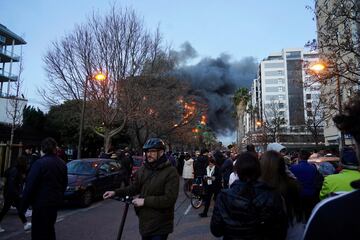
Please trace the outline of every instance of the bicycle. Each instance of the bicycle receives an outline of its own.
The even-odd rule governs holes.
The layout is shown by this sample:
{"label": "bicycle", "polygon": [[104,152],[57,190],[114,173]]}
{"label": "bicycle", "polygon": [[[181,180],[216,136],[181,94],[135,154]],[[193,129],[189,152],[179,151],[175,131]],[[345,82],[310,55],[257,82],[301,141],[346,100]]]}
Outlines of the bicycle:
{"label": "bicycle", "polygon": [[202,178],[201,177],[197,177],[194,183],[191,188],[191,204],[195,209],[199,209],[202,206],[204,194],[205,194],[205,190],[203,184]]}

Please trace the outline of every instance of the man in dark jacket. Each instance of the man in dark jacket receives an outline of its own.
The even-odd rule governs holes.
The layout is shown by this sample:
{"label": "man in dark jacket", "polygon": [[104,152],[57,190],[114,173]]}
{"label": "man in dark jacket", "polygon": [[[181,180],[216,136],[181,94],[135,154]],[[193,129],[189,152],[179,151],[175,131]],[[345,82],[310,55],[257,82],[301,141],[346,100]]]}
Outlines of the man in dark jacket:
{"label": "man in dark jacket", "polygon": [[179,190],[179,177],[176,168],[172,166],[164,154],[165,148],[165,144],[161,139],[155,138],[150,138],[145,144],[143,148],[146,154],[146,159],[143,166],[140,167],[135,176],[135,180],[130,186],[112,191],[105,192],[104,199],[110,198],[116,196],[133,196],[139,194],[139,197],[134,199],[133,202],[137,214],[139,218],[139,223],[140,233],[144,240],[153,239],[167,239],[167,236],[173,231],[174,209]]}
{"label": "man in dark jacket", "polygon": [[57,216],[58,207],[62,204],[63,196],[67,186],[67,167],[63,160],[56,156],[56,148],[57,144],[55,140],[51,138],[45,138],[41,144],[41,148],[44,155],[33,164],[28,175],[23,195],[23,209],[27,209],[30,204],[33,208],[32,217],[32,239],[37,240],[51,240],[56,239],[54,224],[55,224]]}
{"label": "man in dark jacket", "polygon": [[299,163],[295,165],[291,166],[290,170],[296,177],[302,187],[301,196],[301,200],[305,214],[307,220],[310,216],[311,212],[314,207],[319,201],[319,193],[323,179],[315,166],[307,162],[310,156],[310,152],[306,150],[300,150],[299,157]]}
{"label": "man in dark jacket", "polygon": [[194,167],[195,177],[201,177],[201,178],[205,176],[206,174],[206,168],[208,165],[208,157],[209,151],[206,149],[202,149],[200,154],[194,163]]}
{"label": "man in dark jacket", "polygon": [[[9,210],[11,206],[15,206],[18,212],[18,216],[24,225],[24,230],[26,231],[31,229],[31,223],[28,223],[23,211],[20,208],[22,189],[24,181],[27,168],[26,156],[22,156],[18,158],[16,166],[10,168],[5,171],[5,175],[4,198],[4,203],[2,211],[0,213],[0,223]],[[0,232],[6,231],[0,227]]]}

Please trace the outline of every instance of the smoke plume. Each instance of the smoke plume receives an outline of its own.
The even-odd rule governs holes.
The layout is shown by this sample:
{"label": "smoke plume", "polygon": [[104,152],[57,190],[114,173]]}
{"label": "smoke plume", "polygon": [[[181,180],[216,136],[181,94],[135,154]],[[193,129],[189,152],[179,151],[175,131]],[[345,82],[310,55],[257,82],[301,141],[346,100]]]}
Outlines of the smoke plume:
{"label": "smoke plume", "polygon": [[[181,78],[191,82],[191,93],[200,97],[206,101],[208,106],[208,121],[209,125],[217,134],[226,135],[230,132],[235,130],[235,120],[233,116],[234,110],[232,98],[234,93],[238,88],[243,87],[249,88],[253,79],[256,77],[257,67],[258,65],[255,58],[251,57],[246,57],[238,61],[232,61],[230,56],[226,54],[223,54],[217,58],[204,58],[194,65],[183,65],[177,69],[176,74],[180,75]],[[178,52],[179,60],[185,62],[188,60],[197,56],[196,50],[188,43],[186,43],[181,46],[181,51]]]}

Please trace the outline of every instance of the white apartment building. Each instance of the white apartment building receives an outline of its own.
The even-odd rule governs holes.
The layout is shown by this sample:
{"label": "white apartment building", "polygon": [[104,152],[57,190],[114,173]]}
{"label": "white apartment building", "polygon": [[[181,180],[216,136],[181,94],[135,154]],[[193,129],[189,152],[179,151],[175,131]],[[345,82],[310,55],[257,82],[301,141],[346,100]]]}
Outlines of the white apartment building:
{"label": "white apartment building", "polygon": [[[254,110],[251,117],[246,116],[244,125],[247,133],[254,132],[262,127],[265,122],[275,118],[282,118],[285,120],[282,126],[282,132],[291,135],[310,135],[306,128],[306,124],[309,118],[314,115],[314,106],[319,102],[320,90],[320,83],[314,82],[313,78],[307,70],[311,63],[318,61],[318,53],[305,51],[303,48],[287,48],[280,52],[271,54],[260,62],[258,78],[253,80],[251,91],[252,96],[250,104]],[[310,142],[304,137],[304,142]]]}
{"label": "white apartment building", "polygon": [[[0,24],[0,123],[10,124],[13,120],[14,111],[18,112],[20,113],[27,102],[27,100],[19,94],[16,96],[13,86],[17,83],[18,79],[16,67],[17,62],[21,61],[20,56],[15,54],[15,46],[20,45],[26,44],[26,42],[20,37],[11,31],[3,25]],[[21,121],[21,114],[17,114],[18,121]]]}

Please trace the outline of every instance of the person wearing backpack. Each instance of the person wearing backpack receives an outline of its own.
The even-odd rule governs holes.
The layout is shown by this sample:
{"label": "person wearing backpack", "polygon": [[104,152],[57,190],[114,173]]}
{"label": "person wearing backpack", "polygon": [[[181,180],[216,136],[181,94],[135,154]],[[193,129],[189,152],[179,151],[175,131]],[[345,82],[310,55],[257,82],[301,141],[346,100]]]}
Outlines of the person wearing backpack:
{"label": "person wearing backpack", "polygon": [[[2,210],[0,213],[0,224],[12,205],[17,208],[18,215],[20,219],[24,225],[24,230],[27,231],[31,229],[31,223],[27,221],[24,212],[20,208],[21,202],[21,198],[22,190],[27,169],[26,156],[22,156],[17,159],[16,166],[10,168],[5,171],[5,175],[4,198],[4,205]],[[0,233],[5,231],[0,225]]]}

